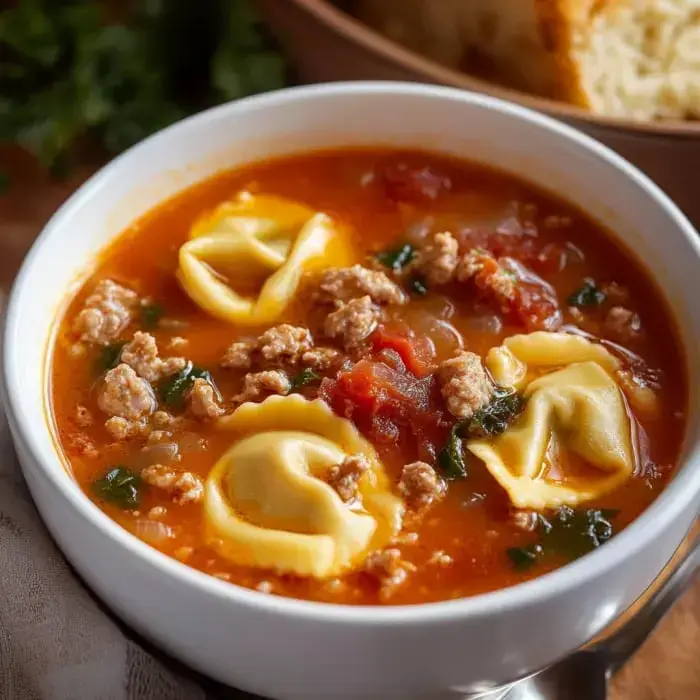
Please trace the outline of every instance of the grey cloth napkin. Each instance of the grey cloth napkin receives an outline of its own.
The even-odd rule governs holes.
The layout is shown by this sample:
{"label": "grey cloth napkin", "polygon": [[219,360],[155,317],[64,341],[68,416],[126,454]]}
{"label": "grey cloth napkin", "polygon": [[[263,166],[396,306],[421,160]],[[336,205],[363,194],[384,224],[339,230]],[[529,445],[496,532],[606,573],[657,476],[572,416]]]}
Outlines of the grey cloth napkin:
{"label": "grey cloth napkin", "polygon": [[110,615],[79,580],[57,548],[44,526],[32,501],[16,459],[5,415],[0,406],[0,699],[5,700],[174,700],[253,699],[251,695],[221,687],[196,675],[149,649]]}

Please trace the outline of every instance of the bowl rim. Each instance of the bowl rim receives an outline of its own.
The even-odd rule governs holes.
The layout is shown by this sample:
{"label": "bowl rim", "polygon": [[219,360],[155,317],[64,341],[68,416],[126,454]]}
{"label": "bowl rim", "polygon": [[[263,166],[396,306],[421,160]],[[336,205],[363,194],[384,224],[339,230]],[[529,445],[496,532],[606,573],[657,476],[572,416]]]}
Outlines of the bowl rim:
{"label": "bowl rim", "polygon": [[[254,105],[259,109],[275,110],[280,104],[312,101],[318,97],[383,94],[407,95],[440,102],[475,105],[548,130],[553,138],[565,140],[604,161],[638,186],[642,195],[652,198],[686,239],[700,262],[700,240],[694,228],[673,202],[649,178],[610,149],[590,137],[550,117],[492,97],[448,87],[405,82],[355,81],[296,87],[242,99],[195,114],[143,140],[104,166],[81,186],[48,221],[23,262],[9,295],[2,338],[2,394],[14,437],[29,458],[22,467],[41,474],[55,493],[66,500],[85,524],[128,551],[142,565],[224,603],[244,605],[266,614],[279,613],[308,621],[339,623],[351,626],[382,625],[401,626],[451,622],[500,614],[572,591],[601,576],[637,552],[673,521],[675,512],[685,510],[700,493],[700,469],[693,469],[687,457],[683,466],[652,504],[633,522],[606,545],[554,571],[517,585],[466,598],[420,604],[387,606],[360,606],[318,602],[264,594],[215,578],[167,556],[126,531],[93,503],[70,475],[59,455],[51,413],[45,408],[44,428],[53,444],[54,455],[50,463],[44,459],[41,443],[23,397],[19,367],[22,362],[21,346],[16,340],[23,324],[22,301],[31,290],[27,282],[47,240],[70,229],[69,223],[76,211],[94,199],[126,163],[135,157],[146,143],[176,141],[178,132],[188,130],[207,131],[208,124],[226,114],[230,119]],[[44,355],[42,374],[45,393],[52,334]]]}
{"label": "bowl rim", "polygon": [[574,120],[595,127],[626,132],[630,135],[674,139],[700,138],[700,121],[665,120],[643,121],[614,116],[596,115],[583,108],[549,98],[541,97],[495,83],[446,66],[396,42],[326,0],[290,0],[299,10],[311,16],[339,36],[380,57],[385,61],[399,66],[437,84],[470,90],[515,103],[542,112],[559,119]]}

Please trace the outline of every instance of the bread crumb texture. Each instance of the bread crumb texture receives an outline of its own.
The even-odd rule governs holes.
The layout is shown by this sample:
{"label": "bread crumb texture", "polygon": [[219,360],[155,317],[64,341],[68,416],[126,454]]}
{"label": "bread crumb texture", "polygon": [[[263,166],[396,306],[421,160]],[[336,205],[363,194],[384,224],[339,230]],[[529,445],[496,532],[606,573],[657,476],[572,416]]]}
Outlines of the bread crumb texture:
{"label": "bread crumb texture", "polygon": [[510,86],[584,107],[597,114],[642,120],[665,119],[692,119],[700,117],[700,0],[360,0],[358,13],[361,19],[393,39],[426,56],[454,68],[465,68],[476,56],[479,66],[489,66],[489,73]]}

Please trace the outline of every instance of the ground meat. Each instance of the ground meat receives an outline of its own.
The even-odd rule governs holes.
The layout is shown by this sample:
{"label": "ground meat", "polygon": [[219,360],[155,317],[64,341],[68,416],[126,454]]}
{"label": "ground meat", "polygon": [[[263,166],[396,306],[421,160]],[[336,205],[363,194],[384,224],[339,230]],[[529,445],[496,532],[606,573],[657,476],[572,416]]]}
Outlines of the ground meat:
{"label": "ground meat", "polygon": [[404,466],[399,483],[399,491],[405,498],[410,507],[417,509],[426,507],[443,496],[445,492],[445,484],[433,467],[424,462],[419,461]]}
{"label": "ground meat", "polygon": [[137,331],[129,343],[121,351],[120,360],[131,367],[140,376],[150,382],[155,382],[166,376],[173,374],[185,368],[187,361],[181,357],[171,357],[164,359],[160,358],[155,338],[148,333]]}
{"label": "ground meat", "polygon": [[244,379],[244,384],[243,391],[233,399],[236,403],[242,403],[256,399],[265,394],[274,394],[285,395],[291,390],[291,383],[288,377],[284,372],[277,370],[269,370],[256,373],[247,374]]}
{"label": "ground meat", "polygon": [[235,342],[227,349],[220,363],[222,367],[234,369],[241,369],[246,370],[252,368],[254,354],[257,352],[257,341],[245,340]]}
{"label": "ground meat", "polygon": [[333,348],[314,348],[304,353],[301,358],[301,361],[304,365],[320,371],[324,371],[329,369],[341,358],[341,353]]}
{"label": "ground meat", "polygon": [[224,413],[224,409],[219,406],[215,391],[213,386],[203,378],[196,378],[188,395],[189,407],[193,414],[199,418],[207,418],[212,419],[217,418]]}
{"label": "ground meat", "polygon": [[494,386],[485,369],[479,356],[465,350],[455,357],[445,361],[438,367],[438,375],[441,386],[442,395],[446,401],[448,410],[456,417],[464,419],[472,417],[474,413],[488,404],[492,397]]}
{"label": "ground meat", "polygon": [[435,550],[433,552],[428,560],[428,564],[433,564],[442,567],[447,567],[451,566],[454,562],[453,558],[448,554],[442,550]]}
{"label": "ground meat", "polygon": [[140,475],[142,480],[150,485],[163,490],[171,496],[175,502],[181,505],[187,503],[195,503],[201,501],[204,493],[204,487],[201,477],[191,472],[178,471],[170,467],[160,464],[154,464],[143,469]]}
{"label": "ground meat", "polygon": [[70,436],[69,441],[71,451],[80,455],[88,459],[93,459],[98,457],[100,453],[90,438],[81,433]]}
{"label": "ground meat", "polygon": [[357,348],[375,329],[381,316],[381,309],[374,304],[369,296],[365,296],[358,299],[353,299],[326,317],[324,331],[329,338],[339,338],[347,349]]}
{"label": "ground meat", "polygon": [[152,520],[158,520],[164,517],[167,513],[167,509],[163,506],[154,506],[147,512],[147,517]]}
{"label": "ground meat", "polygon": [[151,446],[171,441],[172,437],[172,432],[165,430],[157,429],[150,432],[147,438],[146,445]]}
{"label": "ground meat", "polygon": [[78,405],[76,409],[76,423],[81,427],[87,427],[93,424],[93,417],[91,412],[86,406]]}
{"label": "ground meat", "polygon": [[332,466],[329,470],[327,478],[328,483],[335,489],[343,501],[348,502],[356,498],[358,491],[358,482],[364,473],[369,470],[370,466],[369,460],[363,454],[357,454],[346,457],[341,464]]}
{"label": "ground meat", "polygon": [[153,414],[151,421],[152,425],[157,431],[168,430],[176,430],[184,428],[188,420],[183,416],[175,417],[165,411],[159,410]]}
{"label": "ground meat", "polygon": [[369,269],[357,264],[348,268],[333,268],[326,271],[321,280],[317,297],[321,300],[334,302],[338,301],[345,302],[361,297],[368,296],[375,304],[402,304],[407,301],[407,297],[400,287],[389,278],[384,272]]}
{"label": "ground meat", "polygon": [[118,441],[123,441],[135,437],[141,437],[147,434],[150,428],[149,424],[147,419],[143,418],[135,420],[130,420],[120,416],[113,416],[106,421],[104,425],[107,430],[114,439]]}
{"label": "ground meat", "polygon": [[175,350],[184,346],[188,344],[189,341],[185,338],[180,336],[174,336],[168,341],[167,345],[167,349],[171,350]]}
{"label": "ground meat", "polygon": [[280,363],[285,362],[292,365],[297,364],[304,353],[313,347],[313,338],[308,328],[286,324],[282,324],[271,328],[261,335],[258,340],[259,350],[265,361],[272,363]]}
{"label": "ground meat", "polygon": [[516,290],[516,280],[513,275],[501,267],[491,254],[483,251],[473,250],[461,257],[457,267],[456,274],[458,281],[465,282],[474,279],[479,287],[492,290],[500,301],[508,301],[515,298]]}
{"label": "ground meat", "polygon": [[414,571],[415,567],[408,562],[402,560],[401,551],[396,548],[389,548],[371,553],[366,559],[364,567],[365,572],[376,579],[380,586],[380,597],[385,598],[390,597],[394,590],[406,580],[409,571]]}
{"label": "ground meat", "polygon": [[95,343],[104,345],[116,340],[131,321],[138,304],[138,294],[108,279],[99,282],[92,295],[87,298],[84,306],[74,321],[73,328],[83,342]]}
{"label": "ground meat", "polygon": [[424,246],[419,252],[414,265],[424,276],[430,285],[441,285],[449,283],[453,279],[459,260],[457,240],[448,232],[443,232],[435,235],[431,242]]}
{"label": "ground meat", "polygon": [[268,366],[293,366],[298,364],[304,354],[313,348],[313,339],[309,330],[304,327],[287,324],[282,324],[269,329],[256,340],[244,340],[233,343],[227,350],[221,361],[223,367],[238,369],[250,369],[257,361]]}
{"label": "ground meat", "polygon": [[119,416],[134,420],[149,414],[157,409],[157,404],[152,387],[146,380],[138,376],[134,370],[127,364],[122,363],[106,373],[98,398],[98,406],[102,411],[111,416]]}
{"label": "ground meat", "polygon": [[537,525],[538,520],[536,511],[522,510],[516,510],[511,513],[511,521],[514,526],[519,529],[528,532],[534,531]]}
{"label": "ground meat", "polygon": [[639,336],[641,332],[641,319],[636,313],[622,306],[614,306],[609,311],[606,316],[604,324],[605,331],[615,339],[622,342],[628,342]]}

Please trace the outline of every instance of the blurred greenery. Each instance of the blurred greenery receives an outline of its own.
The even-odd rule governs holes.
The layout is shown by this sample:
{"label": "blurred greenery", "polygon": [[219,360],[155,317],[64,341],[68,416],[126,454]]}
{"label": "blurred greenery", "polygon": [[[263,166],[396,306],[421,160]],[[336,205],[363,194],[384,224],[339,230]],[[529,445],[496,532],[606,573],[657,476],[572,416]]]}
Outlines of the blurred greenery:
{"label": "blurred greenery", "polygon": [[58,174],[69,166],[77,142],[95,142],[109,153],[119,152],[188,113],[222,102],[284,86],[288,79],[286,64],[256,13],[251,0],[136,0],[117,2],[96,2],[89,0],[19,0],[0,14],[0,144],[17,144],[34,154],[45,167]]}

